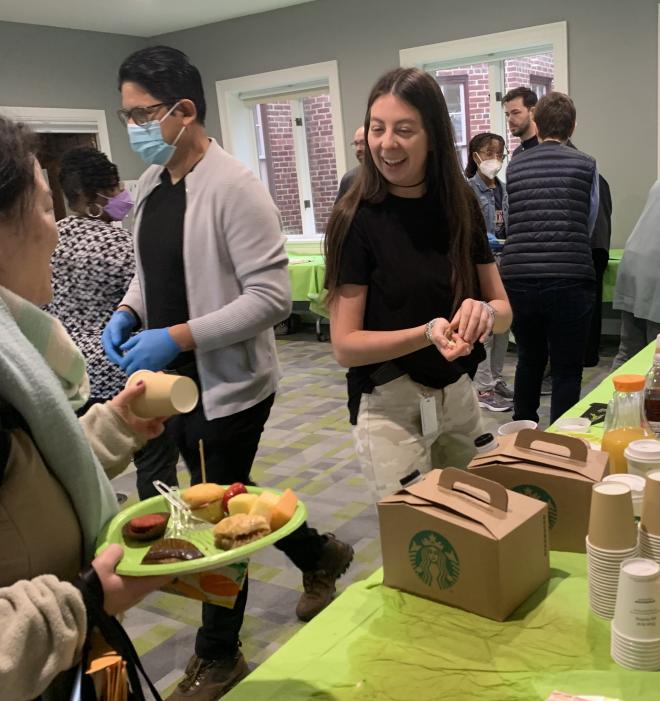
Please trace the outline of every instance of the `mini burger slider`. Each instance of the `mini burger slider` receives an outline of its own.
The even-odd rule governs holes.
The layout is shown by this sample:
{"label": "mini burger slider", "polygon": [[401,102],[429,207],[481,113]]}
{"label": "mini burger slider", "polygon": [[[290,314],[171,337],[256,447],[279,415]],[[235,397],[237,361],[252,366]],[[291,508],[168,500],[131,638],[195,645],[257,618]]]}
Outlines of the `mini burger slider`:
{"label": "mini burger slider", "polygon": [[192,514],[198,518],[213,523],[217,523],[222,518],[223,512],[223,507],[222,500],[225,493],[225,488],[215,483],[202,483],[190,487],[182,492],[181,496],[184,502],[190,506]]}
{"label": "mini burger slider", "polygon": [[267,535],[271,532],[270,528],[265,518],[261,516],[252,516],[244,513],[240,513],[224,519],[213,528],[216,547],[226,550],[230,550],[252,542],[261,538]]}

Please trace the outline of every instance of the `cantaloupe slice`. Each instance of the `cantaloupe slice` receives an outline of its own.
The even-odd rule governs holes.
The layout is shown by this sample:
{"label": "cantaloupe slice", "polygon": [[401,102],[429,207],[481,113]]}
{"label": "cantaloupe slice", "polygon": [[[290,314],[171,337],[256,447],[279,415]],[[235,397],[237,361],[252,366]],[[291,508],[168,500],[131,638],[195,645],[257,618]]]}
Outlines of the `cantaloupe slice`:
{"label": "cantaloupe slice", "polygon": [[243,514],[249,514],[252,507],[258,498],[257,494],[244,493],[242,494],[238,494],[229,500],[227,506],[230,516],[242,513]]}
{"label": "cantaloupe slice", "polygon": [[276,531],[287,523],[292,517],[296,509],[298,499],[295,493],[290,489],[287,488],[273,508],[271,520],[271,531]]}

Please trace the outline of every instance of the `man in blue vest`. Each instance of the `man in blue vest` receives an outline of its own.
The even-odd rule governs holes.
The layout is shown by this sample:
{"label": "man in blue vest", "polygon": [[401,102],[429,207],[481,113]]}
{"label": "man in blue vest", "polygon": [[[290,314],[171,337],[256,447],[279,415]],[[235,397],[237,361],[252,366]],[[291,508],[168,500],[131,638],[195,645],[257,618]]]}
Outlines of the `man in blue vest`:
{"label": "man in blue vest", "polygon": [[551,422],[555,420],[579,400],[584,354],[595,297],[595,277],[590,241],[598,210],[598,172],[593,158],[566,145],[575,128],[576,112],[572,99],[561,93],[553,92],[540,99],[533,113],[540,145],[517,154],[507,169],[508,214],[507,241],[501,258],[501,272],[514,314],[512,329],[516,338],[518,353],[514,394],[514,419],[538,420],[541,383],[549,354],[552,370]]}

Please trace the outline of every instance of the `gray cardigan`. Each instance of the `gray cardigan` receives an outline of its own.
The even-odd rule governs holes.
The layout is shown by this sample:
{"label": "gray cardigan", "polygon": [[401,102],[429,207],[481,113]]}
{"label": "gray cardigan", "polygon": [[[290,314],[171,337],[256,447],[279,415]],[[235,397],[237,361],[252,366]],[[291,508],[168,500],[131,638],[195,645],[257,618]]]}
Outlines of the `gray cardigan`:
{"label": "gray cardigan", "polygon": [[[206,418],[210,420],[239,412],[256,404],[274,392],[280,375],[272,327],[290,315],[291,299],[289,279],[278,210],[264,187],[254,173],[212,140],[203,158],[185,178],[187,203],[184,221],[184,267],[190,319],[189,324],[196,346],[195,353],[202,389],[202,400]],[[162,166],[150,166],[140,178],[136,203],[135,234],[136,273],[122,302],[136,312],[146,328],[148,324],[141,284],[144,273],[139,254],[137,236],[146,199],[160,182]]]}

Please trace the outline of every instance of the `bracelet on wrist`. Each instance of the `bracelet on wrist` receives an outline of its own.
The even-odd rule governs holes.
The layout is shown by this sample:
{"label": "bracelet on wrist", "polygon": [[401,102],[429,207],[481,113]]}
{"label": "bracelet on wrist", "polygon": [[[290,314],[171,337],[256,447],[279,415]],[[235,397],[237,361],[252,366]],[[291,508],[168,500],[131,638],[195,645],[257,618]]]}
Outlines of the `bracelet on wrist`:
{"label": "bracelet on wrist", "polygon": [[432,331],[435,324],[438,320],[438,318],[434,318],[427,322],[426,327],[424,333],[426,339],[430,345],[434,343],[432,335]]}
{"label": "bracelet on wrist", "polygon": [[494,324],[496,316],[496,311],[492,305],[488,302],[482,300],[480,303],[488,312],[491,318],[491,322]]}

